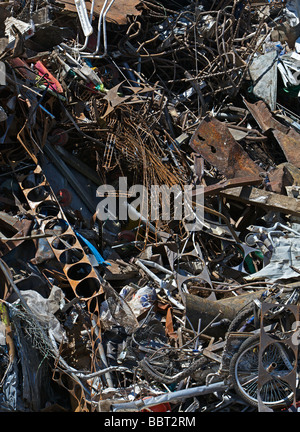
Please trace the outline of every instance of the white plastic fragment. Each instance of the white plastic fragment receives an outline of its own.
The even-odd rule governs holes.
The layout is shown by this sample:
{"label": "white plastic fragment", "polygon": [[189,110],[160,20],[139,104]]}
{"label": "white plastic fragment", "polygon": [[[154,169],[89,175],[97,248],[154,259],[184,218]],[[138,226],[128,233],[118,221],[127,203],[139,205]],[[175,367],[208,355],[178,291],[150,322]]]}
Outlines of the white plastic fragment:
{"label": "white plastic fragment", "polygon": [[5,34],[8,38],[8,42],[9,44],[13,42],[14,42],[16,36],[13,27],[17,28],[21,33],[25,39],[27,39],[34,35],[34,24],[30,22],[31,23],[27,23],[17,19],[13,17],[7,17],[5,21]]}
{"label": "white plastic fragment", "polygon": [[289,24],[292,26],[290,27],[294,27],[298,25],[300,21],[300,4],[299,0],[288,0],[286,6],[285,11],[285,15],[289,20]]}

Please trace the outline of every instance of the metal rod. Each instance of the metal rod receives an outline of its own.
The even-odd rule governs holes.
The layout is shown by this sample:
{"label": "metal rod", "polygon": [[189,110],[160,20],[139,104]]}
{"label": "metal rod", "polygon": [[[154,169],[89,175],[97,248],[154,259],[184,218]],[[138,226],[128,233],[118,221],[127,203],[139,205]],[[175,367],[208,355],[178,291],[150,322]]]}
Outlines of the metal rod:
{"label": "metal rod", "polygon": [[111,408],[112,412],[123,411],[139,411],[144,408],[154,406],[163,403],[167,402],[171,402],[175,403],[191,397],[201,396],[217,392],[228,390],[229,387],[230,386],[223,381],[217,383],[176,391],[171,393],[163,394],[159,396],[151,397],[148,399],[125,403],[119,404],[113,404]]}

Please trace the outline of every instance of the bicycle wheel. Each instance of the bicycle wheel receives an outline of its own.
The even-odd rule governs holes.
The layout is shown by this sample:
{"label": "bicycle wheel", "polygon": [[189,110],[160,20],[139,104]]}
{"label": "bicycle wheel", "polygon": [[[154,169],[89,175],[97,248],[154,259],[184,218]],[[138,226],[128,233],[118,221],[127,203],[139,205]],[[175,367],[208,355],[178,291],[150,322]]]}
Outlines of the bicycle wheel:
{"label": "bicycle wheel", "polygon": [[[294,320],[294,316],[287,310],[282,310],[283,306],[274,304],[274,307],[270,311],[265,314],[263,322],[263,326],[271,326],[272,331],[287,331],[291,330]],[[244,310],[240,311],[237,315],[233,320],[228,328],[228,333],[233,332],[252,332],[260,328],[260,319],[261,313],[259,309],[257,312],[257,317],[254,316],[254,309],[252,305],[251,307]],[[281,311],[281,312],[276,314],[277,311]]]}
{"label": "bicycle wheel", "polygon": [[[267,346],[262,356],[262,366],[268,371],[272,378],[261,387],[260,392],[260,396],[263,403],[270,407],[283,406],[291,403],[294,394],[292,389],[282,378],[291,372],[294,366],[294,356],[290,349],[285,345],[274,340],[274,343]],[[236,354],[232,357],[229,368],[230,375],[232,380],[233,386],[237,394],[251,406],[258,406],[258,386],[259,364],[259,347],[260,337],[255,335],[243,342]]]}
{"label": "bicycle wheel", "polygon": [[255,308],[251,307],[244,310],[240,311],[234,319],[233,319],[228,328],[228,333],[233,332],[250,332],[257,329],[260,324],[258,319],[258,325],[256,325],[254,315],[254,309]]}

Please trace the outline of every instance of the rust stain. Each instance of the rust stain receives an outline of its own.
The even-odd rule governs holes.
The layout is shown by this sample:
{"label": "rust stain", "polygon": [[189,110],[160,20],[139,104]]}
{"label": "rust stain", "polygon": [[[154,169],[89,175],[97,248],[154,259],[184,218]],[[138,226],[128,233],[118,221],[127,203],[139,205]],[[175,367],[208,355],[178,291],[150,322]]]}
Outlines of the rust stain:
{"label": "rust stain", "polygon": [[[137,0],[128,0],[124,1],[116,0],[113,4],[107,14],[107,20],[115,22],[121,25],[127,24],[127,16],[132,15],[137,16],[141,14],[141,11],[136,8],[141,2]],[[96,0],[94,7],[94,16],[99,15],[102,8],[105,0]],[[65,5],[65,9],[69,11],[76,12],[76,8],[73,0],[66,0],[62,2]],[[90,12],[92,1],[86,1],[86,7],[88,12]]]}
{"label": "rust stain", "polygon": [[223,123],[214,118],[207,116],[200,124],[190,141],[190,147],[195,151],[202,155],[210,164],[214,166],[223,174],[228,178],[233,178],[249,176],[255,176],[259,177],[261,170],[247,154],[238,142],[234,139],[227,126]]}
{"label": "rust stain", "polygon": [[274,136],[281,148],[287,160],[298,168],[300,168],[300,134],[292,128],[282,124],[274,118],[271,112],[267,106],[263,101],[259,101],[253,104],[248,102],[244,101],[247,107],[254,118],[263,131],[264,132],[271,130]]}
{"label": "rust stain", "polygon": [[294,165],[298,168],[300,168],[300,134],[295,131],[294,129],[290,129],[288,133],[285,134],[279,130],[273,131],[273,134],[281,147],[288,162],[292,163]]}
{"label": "rust stain", "polygon": [[274,118],[271,112],[267,106],[262,100],[252,104],[244,100],[244,102],[253,117],[261,128],[264,133],[270,129],[274,129],[279,130],[284,133],[287,133],[289,128],[283,125]]}

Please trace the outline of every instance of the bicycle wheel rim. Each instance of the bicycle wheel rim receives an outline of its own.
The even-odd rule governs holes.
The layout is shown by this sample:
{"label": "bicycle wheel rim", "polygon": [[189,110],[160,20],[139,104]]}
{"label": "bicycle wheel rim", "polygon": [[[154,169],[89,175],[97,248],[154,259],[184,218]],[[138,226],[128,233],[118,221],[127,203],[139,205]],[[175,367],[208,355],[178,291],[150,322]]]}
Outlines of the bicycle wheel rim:
{"label": "bicycle wheel rim", "polygon": [[[240,393],[244,395],[246,400],[250,400],[253,404],[258,405],[258,383],[259,367],[258,369],[259,359],[258,355],[259,351],[259,343],[249,346],[249,347],[238,356],[234,369],[235,379],[237,385]],[[282,371],[286,365],[280,356],[280,352],[278,351],[276,356],[274,352],[266,353],[270,355],[264,358],[266,364],[273,362],[277,364],[277,370],[274,370],[272,378],[263,385],[260,390],[260,396],[263,403],[267,406],[275,406],[286,405],[293,397],[293,392],[289,385],[284,380],[280,378],[280,374],[283,376],[291,371],[290,370]]]}

